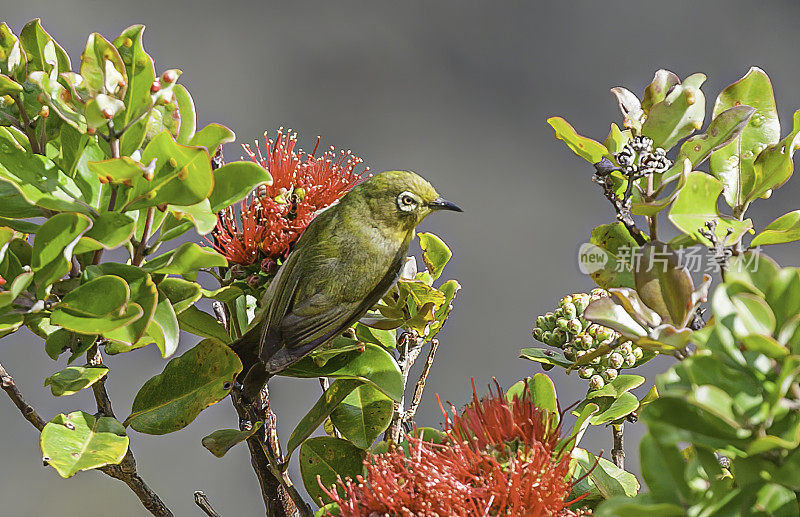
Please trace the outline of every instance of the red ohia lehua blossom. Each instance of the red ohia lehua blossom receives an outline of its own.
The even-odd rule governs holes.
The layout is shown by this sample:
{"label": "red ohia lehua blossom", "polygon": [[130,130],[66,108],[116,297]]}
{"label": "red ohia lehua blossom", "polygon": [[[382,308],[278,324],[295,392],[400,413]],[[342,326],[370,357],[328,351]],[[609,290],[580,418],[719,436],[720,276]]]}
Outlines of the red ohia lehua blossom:
{"label": "red ohia lehua blossom", "polygon": [[352,480],[339,481],[337,490],[323,488],[331,499],[336,502],[343,517],[364,517],[376,515],[409,516],[556,516],[563,517],[592,514],[586,510],[571,511],[568,507],[579,500],[568,498],[574,483],[568,480],[570,459],[569,446],[559,448],[560,428],[548,413],[537,408],[528,390],[521,396],[509,401],[500,387],[479,401],[473,385],[473,403],[459,415],[451,405],[449,413],[444,410],[447,441],[439,445],[408,436],[408,455],[399,446],[365,461],[365,475]]}
{"label": "red ohia lehua blossom", "polygon": [[282,128],[277,131],[274,141],[264,134],[266,148],[264,154],[256,141],[254,151],[249,144],[243,144],[243,149],[253,161],[265,168],[272,177],[272,184],[259,186],[239,204],[238,215],[234,205],[218,213],[218,222],[212,233],[211,245],[233,263],[244,265],[263,263],[266,270],[273,269],[275,262],[284,259],[317,212],[335,203],[354,186],[366,177],[369,169],[359,170],[362,160],[348,151],[336,152],[333,146],[319,156],[316,155],[320,142],[319,136],[313,151],[309,154],[297,149],[297,134],[290,130],[285,133]]}

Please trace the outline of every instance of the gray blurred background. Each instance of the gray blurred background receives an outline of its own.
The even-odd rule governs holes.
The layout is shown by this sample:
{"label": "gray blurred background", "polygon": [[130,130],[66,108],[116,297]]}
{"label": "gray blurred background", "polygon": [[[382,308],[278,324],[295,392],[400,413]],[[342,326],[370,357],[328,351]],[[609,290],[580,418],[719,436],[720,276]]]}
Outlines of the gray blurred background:
{"label": "gray blurred background", "polygon": [[[564,293],[590,289],[593,283],[577,270],[576,251],[593,226],[613,220],[611,208],[590,179],[591,169],[554,138],[545,118],[561,114],[582,133],[602,141],[610,123],[621,118],[609,88],[623,84],[639,94],[657,68],[669,68],[682,77],[701,70],[710,77],[704,88],[711,107],[718,91],[757,64],[771,75],[786,134],[794,108],[800,107],[800,73],[796,51],[800,6],[795,2],[710,1],[634,2],[319,2],[193,1],[3,0],[0,17],[18,33],[26,21],[37,16],[77,63],[88,33],[96,30],[112,40],[128,24],[146,23],[145,47],[156,60],[157,71],[177,66],[198,107],[199,124],[220,121],[235,130],[239,142],[249,142],[282,125],[299,131],[301,145],[309,148],[318,134],[326,145],[351,149],[376,171],[400,167],[419,171],[466,212],[431,217],[423,227],[444,237],[456,255],[445,273],[464,285],[446,330],[418,417],[419,424],[438,426],[442,419],[434,395],[461,406],[470,394],[470,377],[483,392],[494,375],[504,387],[541,369],[517,357],[520,348],[531,345],[530,328],[535,316],[550,309]],[[199,439],[216,429],[236,426],[236,415],[227,400],[205,411],[187,429],[160,438],[130,433],[142,475],[178,515],[201,515],[192,502],[192,491],[204,489],[219,512],[226,516],[264,515],[261,498],[243,445],[218,460],[201,447]],[[144,515],[144,510],[126,486],[99,473],[85,472],[65,481],[41,465],[37,434],[4,396],[0,396],[0,513],[5,517],[43,515]],[[64,366],[47,359],[41,341],[22,331],[0,342],[0,357],[30,401],[48,419],[61,410],[95,410],[86,393],[54,400],[41,380]],[[127,415],[135,390],[165,365],[154,346],[113,358],[109,389],[119,417]],[[277,379],[271,387],[283,441],[320,392],[317,382]],[[797,205],[797,177],[773,195],[771,202],[758,201],[749,213],[758,228]],[[585,383],[551,371],[563,406],[580,399]],[[610,450],[610,431],[593,430],[581,444],[593,451]],[[627,464],[638,473],[638,430],[628,425]],[[797,265],[796,247],[769,250],[781,263]],[[197,340],[185,334],[179,354]],[[237,158],[242,151],[230,144],[227,159]],[[658,360],[650,370],[663,370],[670,361]]]}

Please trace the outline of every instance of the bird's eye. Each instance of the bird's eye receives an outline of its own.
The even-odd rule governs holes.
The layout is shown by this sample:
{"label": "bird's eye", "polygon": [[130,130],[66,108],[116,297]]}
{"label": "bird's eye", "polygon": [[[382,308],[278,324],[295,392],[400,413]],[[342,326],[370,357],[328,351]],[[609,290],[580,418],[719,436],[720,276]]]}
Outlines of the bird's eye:
{"label": "bird's eye", "polygon": [[397,201],[398,206],[401,210],[406,211],[410,211],[416,208],[417,202],[416,198],[412,194],[408,192],[403,192],[398,196]]}

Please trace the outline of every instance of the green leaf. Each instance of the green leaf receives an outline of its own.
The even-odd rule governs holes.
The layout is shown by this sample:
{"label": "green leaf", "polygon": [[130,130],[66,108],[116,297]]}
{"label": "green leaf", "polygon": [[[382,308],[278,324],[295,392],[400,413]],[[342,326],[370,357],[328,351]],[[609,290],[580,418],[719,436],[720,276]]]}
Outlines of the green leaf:
{"label": "green leaf", "polygon": [[272,184],[272,179],[268,171],[254,162],[238,161],[226,164],[214,171],[214,189],[209,198],[212,212],[216,213],[242,199],[250,192],[260,184]]}
{"label": "green leaf", "polygon": [[800,210],[796,210],[785,214],[767,225],[763,231],[761,232],[751,241],[750,246],[754,247],[763,245],[778,244],[790,242],[800,239]]}
{"label": "green leaf", "polygon": [[125,211],[139,209],[166,203],[178,205],[192,205],[205,199],[211,194],[214,182],[208,153],[205,148],[179,145],[168,132],[162,131],[152,139],[142,153],[141,161],[148,164],[156,159],[153,177],[149,180],[143,177],[133,178],[133,186],[128,195]]}
{"label": "green leaf", "polygon": [[574,448],[570,456],[576,467],[573,473],[573,479],[586,475],[589,489],[589,499],[595,493],[603,499],[608,499],[615,496],[623,496],[632,497],[636,495],[640,487],[639,483],[634,475],[618,467],[611,462],[603,458],[595,456],[591,453],[581,448]]}
{"label": "green leaf", "polygon": [[[766,295],[765,297],[771,308],[776,318],[776,328],[781,329],[786,326],[788,321],[800,314],[800,270],[793,268],[785,268],[778,270],[776,269],[769,278],[770,283],[764,290]],[[757,269],[761,271],[769,268],[762,266]],[[764,255],[760,255],[760,259],[764,259]],[[769,266],[769,261],[765,261]]]}
{"label": "green leaf", "polygon": [[23,56],[24,52],[21,48],[17,37],[15,36],[6,23],[0,23],[0,73],[19,79],[22,81],[27,74],[25,73],[27,58]]}
{"label": "green leaf", "polygon": [[567,121],[560,117],[552,117],[546,120],[555,131],[557,139],[564,141],[569,148],[577,155],[592,164],[598,163],[605,157],[611,157],[605,146],[594,140],[578,135],[574,129]]}
{"label": "green leaf", "polygon": [[361,474],[363,469],[363,462],[366,456],[366,452],[356,447],[347,441],[342,439],[324,436],[311,438],[305,441],[300,448],[300,459],[301,475],[306,489],[313,501],[318,502],[330,502],[329,498],[320,488],[319,483],[329,488],[335,485],[338,477],[355,479],[356,476]]}
{"label": "green leaf", "polygon": [[168,299],[160,299],[156,307],[156,310],[152,321],[148,327],[145,337],[135,344],[143,346],[153,341],[159,349],[163,358],[171,357],[177,349],[179,342],[180,332],[179,323],[173,307]]}
{"label": "green leaf", "polygon": [[130,302],[139,306],[143,312],[142,317],[129,324],[111,331],[104,333],[106,338],[129,346],[134,344],[142,338],[154,316],[158,299],[156,286],[149,274],[140,268],[129,265],[109,262],[86,268],[84,274],[88,277],[96,276],[100,274],[115,275],[125,280],[130,290]]}
{"label": "green leaf", "polygon": [[128,304],[130,293],[128,285],[121,277],[112,275],[103,275],[88,281],[64,296],[61,301],[56,305],[50,318],[52,324],[61,326],[72,331],[87,334],[98,334],[105,333],[124,326],[141,317],[143,313],[141,306],[135,303]]}
{"label": "green leaf", "polygon": [[[152,59],[145,51],[142,44],[142,35],[145,29],[143,25],[135,25],[125,29],[119,37],[114,40],[114,45],[118,51],[125,66],[128,84],[124,100],[126,109],[118,115],[115,121],[115,127],[125,127],[138,116],[151,108],[151,86],[155,79],[155,72]],[[144,139],[147,121],[147,116],[125,131],[120,140],[120,151],[122,155],[130,155],[140,147]]]}
{"label": "green leaf", "polygon": [[664,69],[660,69],[655,72],[654,78],[650,84],[646,87],[641,104],[643,110],[647,115],[653,106],[664,100],[673,87],[680,84],[680,80],[676,74]]}
{"label": "green leaf", "polygon": [[92,161],[87,163],[87,168],[102,182],[117,184],[131,185],[133,180],[138,177],[142,177],[146,170],[144,165],[126,156],[119,158],[115,158],[99,161]]}
{"label": "green leaf", "polygon": [[180,329],[198,336],[217,339],[225,343],[230,343],[231,339],[224,327],[211,315],[199,309],[195,306],[191,306],[186,308],[177,315]]}
{"label": "green leaf", "polygon": [[159,292],[169,300],[172,305],[174,311],[177,315],[192,305],[201,297],[201,288],[199,284],[175,277],[167,277],[157,285]]}
{"label": "green leaf", "polygon": [[31,267],[34,272],[34,281],[37,287],[37,298],[44,299],[51,284],[68,273],[71,268],[72,251],[80,238],[92,225],[91,220],[83,214],[71,213],[63,213],[55,215],[42,224],[34,239]]}
{"label": "green leaf", "polygon": [[633,277],[630,265],[631,259],[638,245],[622,223],[618,222],[610,224],[601,225],[592,230],[589,242],[596,247],[592,252],[598,248],[605,253],[607,260],[600,268],[589,274],[598,286],[605,288],[618,287],[633,287]]}
{"label": "green leaf", "polygon": [[93,469],[112,464],[119,464],[124,458],[128,450],[129,440],[122,425],[112,417],[96,418],[88,413],[77,411],[67,415],[59,414],[44,427],[41,434],[40,443],[44,462],[54,468],[64,478],[70,477],[80,471]]}
{"label": "green leaf", "polygon": [[5,75],[0,74],[0,96],[11,95],[15,95],[24,90],[23,89],[22,86],[12,79]]}
{"label": "green leaf", "polygon": [[705,81],[706,76],[702,74],[695,74],[686,78],[682,84],[676,84],[661,102],[653,104],[643,125],[641,133],[653,139],[653,146],[669,150],[680,140],[688,136],[696,130],[701,128],[705,113],[705,98],[700,88]]}
{"label": "green leaf", "polygon": [[125,67],[116,48],[98,33],[92,33],[89,37],[85,48],[81,56],[80,74],[84,81],[83,85],[87,88],[90,95],[94,96],[100,93],[108,93],[123,98],[127,84],[127,76]]}
{"label": "green leaf", "polygon": [[770,197],[772,189],[782,186],[790,178],[793,172],[793,154],[800,146],[800,109],[793,116],[793,129],[784,139],[773,145],[768,146],[759,154],[754,163],[754,173],[753,188],[747,196],[747,202],[760,197]]}
{"label": "green leaf", "polygon": [[[730,245],[739,240],[746,231],[752,227],[752,222],[749,218],[742,221],[733,218],[721,216],[717,208],[717,200],[724,186],[715,178],[705,173],[698,171],[692,171],[687,176],[686,184],[678,194],[669,212],[669,219],[679,230],[690,236],[697,242],[709,245],[709,241],[698,231],[705,228],[705,224],[710,221],[718,221],[715,233],[724,244]],[[729,227],[733,232],[728,234]]]}
{"label": "green leaf", "polygon": [[169,361],[163,372],[148,380],[137,393],[133,403],[131,415],[123,423],[142,433],[160,435],[180,430],[192,422],[203,409],[220,401],[229,394],[236,376],[242,369],[242,364],[237,355],[225,344],[215,339],[205,339],[184,354]]}
{"label": "green leaf", "polygon": [[356,333],[356,337],[359,341],[383,346],[385,348],[396,348],[396,330],[387,330],[373,329],[357,322],[354,328]]}
{"label": "green leaf", "polygon": [[24,321],[24,315],[17,313],[9,313],[4,315],[0,316],[0,338],[4,337],[17,331],[22,325]]}
{"label": "green leaf", "polygon": [[645,119],[645,114],[642,108],[640,100],[630,91],[622,87],[615,87],[610,90],[616,97],[622,114],[624,118],[624,127],[634,129],[638,132],[641,128],[642,124]]}
{"label": "green leaf", "polygon": [[176,84],[173,89],[175,96],[175,100],[178,106],[180,117],[180,124],[178,134],[176,137],[177,142],[181,144],[187,144],[194,135],[196,130],[196,116],[194,103],[192,98],[187,89],[182,85]]}
{"label": "green leaf", "polygon": [[591,425],[600,425],[615,421],[628,415],[632,412],[638,410],[639,402],[635,395],[629,392],[625,392],[615,399],[601,399],[595,400],[600,409],[599,412],[590,417],[589,421]]}
{"label": "green leaf", "polygon": [[448,246],[438,237],[431,233],[420,233],[418,235],[423,254],[423,260],[428,271],[435,281],[440,276],[445,266],[452,256],[452,253]]}
{"label": "green leaf", "polygon": [[741,134],[750,119],[756,111],[754,107],[741,105],[729,108],[715,116],[704,133],[687,139],[681,146],[678,159],[689,158],[694,168],[710,157],[711,153],[725,146]]}
{"label": "green leaf", "polygon": [[214,156],[221,145],[235,141],[235,135],[231,130],[224,126],[216,123],[211,123],[193,135],[188,145],[205,147],[208,151],[209,156]]}
{"label": "green leaf", "polygon": [[194,280],[199,270],[203,268],[221,267],[228,266],[225,257],[210,248],[200,246],[194,243],[187,242],[168,252],[153,258],[143,265],[142,269],[154,274],[178,274],[190,280]]}
{"label": "green leaf", "polygon": [[108,372],[108,368],[103,366],[99,367],[86,367],[70,366],[65,369],[60,371],[45,379],[44,386],[50,386],[52,394],[57,397],[76,393],[81,390],[90,386],[105,376]]}
{"label": "green leaf", "polygon": [[218,300],[227,303],[232,302],[244,293],[242,289],[234,285],[228,285],[215,290],[200,289],[203,297]]}
{"label": "green leaf", "polygon": [[609,397],[618,398],[623,394],[641,385],[645,381],[644,377],[637,375],[623,374],[617,376],[614,380],[606,384],[602,388],[589,392],[586,397],[588,399],[592,399],[602,397]]}
{"label": "green leaf", "polygon": [[0,292],[0,308],[10,306],[27,288],[33,279],[33,272],[24,272],[14,278],[14,279],[5,291]]}
{"label": "green leaf", "polygon": [[663,323],[672,323],[678,328],[686,326],[694,313],[695,303],[693,299],[694,285],[691,276],[686,268],[680,265],[679,257],[672,248],[661,242],[651,241],[642,246],[638,264],[634,276],[634,281],[638,295],[646,306],[658,313]]}
{"label": "green leaf", "polygon": [[717,98],[713,112],[715,117],[731,107],[742,105],[751,106],[757,110],[739,136],[726,146],[714,152],[710,159],[710,173],[722,182],[726,202],[732,207],[742,207],[754,186],[754,161],[764,147],[777,142],[780,137],[780,125],[771,83],[767,75],[760,68],[752,67],[743,78],[724,89]]}
{"label": "green leaf", "polygon": [[348,395],[352,394],[354,390],[363,385],[363,381],[355,379],[338,379],[331,384],[314,405],[304,416],[292,432],[287,442],[287,448],[285,456],[290,457],[294,450],[299,446],[322,424]]}
{"label": "green leaf", "polygon": [[49,73],[56,66],[58,73],[71,71],[70,59],[64,50],[42,27],[38,18],[27,23],[22,30],[19,37],[20,44],[27,58],[28,71],[39,70]]}
{"label": "green leaf", "polygon": [[366,449],[370,447],[377,437],[387,429],[392,419],[394,402],[378,390],[368,385],[361,385],[351,392],[333,411],[330,415],[333,425],[341,432],[342,436],[361,449]]}
{"label": "green leaf", "polygon": [[640,443],[640,452],[642,475],[654,498],[658,501],[671,503],[679,505],[686,501],[689,494],[689,488],[684,480],[685,462],[677,446],[662,444],[650,434],[646,434]]}
{"label": "green leaf", "polygon": [[80,240],[74,250],[74,254],[78,255],[85,252],[101,249],[114,249],[126,242],[132,235],[136,224],[134,220],[127,215],[115,212],[102,212],[98,218],[94,219],[92,227]]}
{"label": "green leaf", "polygon": [[765,483],[758,491],[756,495],[756,500],[754,505],[754,509],[766,512],[768,515],[794,517],[800,515],[800,510],[798,510],[798,499],[795,492],[777,483]]}
{"label": "green leaf", "polygon": [[360,380],[371,384],[395,401],[399,401],[403,395],[403,383],[399,368],[392,356],[380,346],[366,343],[363,352],[349,352],[340,354],[326,362],[324,366],[317,366],[311,357],[306,357],[278,374],[284,376],[304,378],[327,377]]}
{"label": "green leaf", "polygon": [[525,348],[520,351],[520,357],[526,359],[547,365],[558,366],[565,368],[572,366],[573,362],[565,358],[563,352],[559,350],[544,349],[536,348]]}
{"label": "green leaf", "polygon": [[223,457],[232,447],[246,440],[255,434],[263,425],[263,421],[256,421],[249,430],[225,429],[218,430],[203,438],[202,445],[214,455],[219,458]]}

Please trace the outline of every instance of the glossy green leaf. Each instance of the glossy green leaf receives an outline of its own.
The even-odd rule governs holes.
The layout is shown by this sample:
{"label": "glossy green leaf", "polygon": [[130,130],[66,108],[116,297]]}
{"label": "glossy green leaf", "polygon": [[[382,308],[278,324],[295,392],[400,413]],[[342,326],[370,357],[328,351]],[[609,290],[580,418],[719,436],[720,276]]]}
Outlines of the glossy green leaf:
{"label": "glossy green leaf", "polygon": [[17,331],[22,325],[24,321],[24,315],[17,313],[9,313],[4,315],[0,316],[0,338],[4,337]]}
{"label": "glossy green leaf", "polygon": [[710,172],[723,184],[725,200],[732,207],[741,207],[754,186],[754,161],[765,147],[778,141],[780,137],[780,126],[771,83],[767,74],[753,66],[744,77],[723,90],[717,98],[713,112],[715,117],[731,107],[742,105],[750,106],[757,109],[739,136],[723,148],[714,152],[710,159]]}
{"label": "glossy green leaf", "polygon": [[[118,51],[125,66],[128,84],[124,100],[126,108],[115,120],[115,127],[125,127],[141,114],[150,109],[151,103],[151,86],[156,77],[152,59],[145,51],[142,43],[143,25],[134,25],[124,30],[119,37],[114,40],[114,45]],[[130,155],[141,146],[145,135],[147,116],[144,119],[132,125],[122,136],[120,140],[120,150],[122,155]]]}
{"label": "glossy green leaf", "polygon": [[60,213],[50,218],[41,226],[34,239],[31,267],[34,272],[34,281],[37,287],[37,297],[43,299],[51,284],[68,273],[71,268],[71,259],[73,249],[82,235],[92,226],[91,220],[85,215],[74,213]]}
{"label": "glossy green leaf", "polygon": [[371,328],[359,323],[354,326],[356,334],[356,337],[359,341],[383,346],[385,348],[395,348],[396,344],[396,330],[382,330]]}
{"label": "glossy green leaf", "polygon": [[673,87],[680,84],[680,80],[676,74],[664,69],[659,69],[655,74],[653,79],[650,84],[646,87],[642,101],[641,106],[644,112],[648,113],[653,106],[663,101],[670,92]]}
{"label": "glossy green leaf", "polygon": [[208,247],[202,247],[194,243],[187,242],[168,252],[153,258],[142,266],[144,270],[154,274],[178,274],[190,280],[195,280],[198,270],[204,268],[221,267],[228,266],[225,257]]}
{"label": "glossy green leaf", "polygon": [[427,270],[435,281],[440,276],[445,266],[452,256],[452,253],[448,246],[438,237],[431,233],[419,233],[418,236],[423,253],[423,259]]}
{"label": "glossy green leaf", "polygon": [[159,292],[169,300],[172,305],[174,311],[177,315],[196,302],[202,295],[200,285],[180,278],[172,277],[167,277],[157,285]]}
{"label": "glossy green leaf", "polygon": [[121,57],[115,47],[98,33],[92,33],[89,37],[85,48],[81,56],[80,74],[84,81],[83,85],[88,89],[90,95],[94,96],[99,93],[108,93],[123,98],[127,85],[127,73]]}
{"label": "glossy green leaf", "polygon": [[642,128],[642,134],[653,139],[653,146],[663,148],[667,150],[674,146],[678,141],[688,136],[696,130],[701,128],[705,113],[705,98],[700,88],[705,81],[706,76],[702,74],[695,74],[686,78],[682,84],[675,85],[662,101],[652,105]]}
{"label": "glossy green leaf", "polygon": [[84,274],[90,278],[100,274],[115,275],[125,280],[130,290],[130,303],[138,305],[143,310],[142,317],[129,324],[111,331],[104,333],[106,338],[127,345],[133,345],[143,336],[154,315],[158,298],[156,286],[149,274],[140,268],[134,266],[109,262],[86,268]]}
{"label": "glossy green leaf", "polygon": [[640,487],[639,483],[634,475],[618,467],[604,458],[596,456],[582,448],[575,448],[571,454],[572,462],[576,467],[572,478],[578,478],[586,475],[586,487],[582,492],[589,492],[588,496],[591,500],[595,494],[602,499],[608,499],[614,496],[623,496],[632,497],[636,495]]}
{"label": "glossy green leaf", "polygon": [[600,143],[588,138],[578,135],[574,129],[567,121],[560,117],[552,117],[546,120],[555,131],[557,139],[564,141],[566,144],[574,153],[592,164],[600,162],[602,158],[610,156],[608,150]]}
{"label": "glossy green leaf", "polygon": [[650,491],[656,500],[676,504],[680,504],[688,498],[689,489],[684,480],[685,462],[680,452],[676,446],[663,444],[656,440],[651,434],[646,434],[640,443],[640,451],[642,475]]}
{"label": "glossy green leaf", "polygon": [[380,346],[366,343],[363,352],[350,352],[338,355],[330,360],[322,367],[317,366],[310,356],[302,359],[283,371],[279,375],[304,378],[327,377],[359,380],[370,383],[395,401],[399,401],[403,395],[403,383],[399,368],[393,357]]}
{"label": "glossy green leaf", "polygon": [[[800,315],[800,271],[796,268],[784,268],[779,270],[775,270],[769,278],[769,283],[764,289],[766,302],[768,302],[776,319],[776,329],[782,329],[788,321]],[[769,266],[769,261],[763,260],[765,256],[761,255],[759,262],[764,262]],[[769,269],[762,265],[758,270]]]}
{"label": "glossy green leaf", "polygon": [[710,157],[713,152],[727,145],[741,134],[751,118],[757,110],[750,106],[741,105],[729,108],[716,115],[704,133],[692,137],[686,140],[681,146],[678,159],[689,158],[694,168]]}
{"label": "glossy green leaf", "polygon": [[204,199],[198,203],[188,206],[184,206],[168,205],[168,211],[183,223],[187,222],[191,225],[185,228],[190,229],[193,224],[198,234],[203,235],[207,234],[213,230],[217,223],[217,214],[211,210],[211,205],[209,199]]}
{"label": "glossy green leaf", "polygon": [[229,394],[236,376],[242,369],[241,361],[229,347],[220,341],[212,339],[205,339],[184,354],[169,361],[165,367],[163,372],[148,380],[139,391],[134,399],[131,414],[126,420],[125,424],[140,432],[159,435],[176,431],[183,428],[193,421],[203,409],[223,399]]}
{"label": "glossy green leaf", "polygon": [[96,418],[88,413],[77,411],[67,415],[59,414],[48,423],[42,431],[40,441],[44,462],[54,468],[64,478],[70,477],[80,471],[93,469],[111,464],[120,464],[128,450],[129,440],[122,425],[112,417]]}
{"label": "glossy green leaf", "polygon": [[388,427],[392,419],[394,402],[378,390],[368,385],[361,385],[346,396],[330,415],[333,425],[341,432],[342,436],[361,449],[367,449]]}
{"label": "glossy green leaf", "polygon": [[[700,229],[704,229],[706,222],[716,220],[718,223],[715,231],[720,240],[729,245],[739,240],[744,233],[752,227],[752,222],[749,218],[742,221],[729,217],[721,216],[717,208],[717,200],[724,186],[715,178],[705,173],[697,171],[691,171],[687,176],[687,182],[678,194],[669,212],[669,219],[676,227],[684,233],[691,236],[695,241],[708,245],[709,241],[699,233]],[[728,234],[729,227],[733,232]]]}
{"label": "glossy green leaf", "polygon": [[778,244],[800,240],[800,209],[787,213],[768,224],[750,243],[751,247],[774,244]]}
{"label": "glossy green leaf", "polygon": [[178,134],[176,137],[177,142],[181,144],[187,144],[195,134],[196,128],[196,113],[193,99],[186,88],[182,85],[176,83],[173,90],[180,114],[180,124]]}
{"label": "glossy green leaf", "polygon": [[0,292],[0,308],[11,305],[20,295],[24,291],[28,288],[33,279],[33,272],[24,272],[14,278],[5,291]]}
{"label": "glossy green leaf", "polygon": [[366,452],[356,447],[347,441],[342,439],[325,436],[311,438],[305,441],[300,448],[300,459],[301,475],[306,489],[313,501],[317,502],[330,502],[329,498],[320,488],[319,483],[329,488],[335,485],[339,477],[353,479],[362,472]]}
{"label": "glossy green leaf", "polygon": [[135,221],[125,214],[114,212],[102,212],[100,216],[94,219],[92,228],[82,237],[76,246],[74,252],[77,255],[88,251],[92,251],[100,249],[113,249],[121,245],[129,239],[133,233],[135,226]]}
{"label": "glossy green leaf", "polygon": [[526,359],[547,365],[558,366],[565,368],[572,366],[573,362],[565,358],[563,352],[559,350],[544,349],[536,348],[525,348],[520,351],[520,357]]}
{"label": "glossy green leaf", "polygon": [[631,131],[628,129],[621,131],[616,123],[612,123],[606,139],[603,144],[612,155],[618,153],[631,138]]}
{"label": "glossy green leaf", "polygon": [[781,186],[790,178],[793,172],[793,154],[800,146],[800,109],[794,113],[792,130],[784,139],[773,145],[768,146],[759,154],[754,163],[754,170],[753,188],[746,197],[748,202],[759,197],[769,198],[772,190]]}
{"label": "glossy green leaf", "polygon": [[103,275],[90,280],[64,296],[60,303],[56,305],[50,318],[51,323],[76,332],[87,334],[110,332],[114,329],[129,325],[132,321],[141,317],[143,313],[141,306],[134,303],[128,304],[130,293],[128,285],[121,277],[112,275]]}
{"label": "glossy green leaf", "polygon": [[180,329],[198,336],[217,339],[225,343],[230,343],[231,339],[224,327],[211,315],[199,309],[195,306],[191,306],[186,308],[177,315]]}
{"label": "glossy green leaf", "polygon": [[142,177],[146,170],[144,165],[126,156],[119,158],[113,158],[108,160],[88,162],[86,167],[102,181],[114,184],[120,184],[131,185],[133,180],[138,177]]}
{"label": "glossy green leaf", "polygon": [[105,376],[108,371],[108,367],[88,367],[70,366],[65,369],[60,371],[45,379],[44,386],[50,386],[52,394],[56,396],[70,395],[90,386]]}
{"label": "glossy green leaf", "polygon": [[[600,409],[597,413],[590,417],[589,421],[591,425],[600,425],[615,421],[628,415],[632,412],[637,410],[639,402],[635,395],[628,392],[624,392],[617,399],[599,399],[595,400]],[[610,404],[605,400],[611,400]]]}
{"label": "glossy green leaf", "polygon": [[71,66],[69,58],[67,54],[64,50],[42,27],[38,18],[27,23],[20,32],[19,41],[22,48],[25,52],[28,62],[28,71],[38,70],[46,72],[50,72],[55,65],[59,73],[71,70]]}
{"label": "glossy green leaf", "polygon": [[214,189],[209,198],[212,212],[216,213],[242,199],[250,192],[260,184],[271,184],[272,179],[268,171],[254,162],[242,161],[236,161],[224,165],[214,171]]}
{"label": "glossy green leaf", "polygon": [[202,445],[214,455],[219,458],[223,457],[232,447],[246,440],[259,431],[263,424],[261,421],[256,421],[249,430],[227,429],[218,430],[203,438]]}
{"label": "glossy green leaf", "polygon": [[614,380],[606,384],[601,388],[590,392],[586,397],[588,399],[592,399],[602,397],[610,397],[617,398],[623,394],[642,385],[645,379],[642,376],[629,374],[623,374],[617,376]]}
{"label": "glossy green leaf", "polygon": [[27,76],[25,72],[27,59],[24,55],[24,51],[20,47],[19,40],[13,33],[6,23],[2,22],[0,25],[0,57],[0,73],[4,74],[13,78],[21,79]]}
{"label": "glossy green leaf", "polygon": [[208,197],[213,188],[213,177],[207,150],[201,147],[184,146],[176,143],[173,137],[164,130],[152,139],[142,153],[141,163],[149,164],[152,160],[156,160],[154,174],[150,181],[141,176],[133,179],[133,187],[129,193],[125,210],[134,210],[166,203],[178,205],[193,205]]}
{"label": "glossy green leaf", "polygon": [[647,335],[648,331],[645,327],[648,323],[639,317],[635,317],[636,313],[631,314],[621,302],[622,297],[601,297],[588,305],[584,311],[583,317],[590,321],[613,329],[627,337],[633,339]]}
{"label": "glossy green leaf", "polygon": [[691,276],[686,268],[681,266],[679,257],[675,251],[664,243],[652,241],[642,246],[634,278],[637,294],[645,305],[660,315],[662,322],[671,323],[678,327],[683,327],[687,325],[694,312],[695,302],[691,299],[694,292],[694,286]]}
{"label": "glossy green leaf", "polygon": [[364,381],[356,379],[338,379],[331,384],[314,405],[304,416],[292,432],[287,442],[287,449],[285,454],[288,458],[297,447],[301,445],[331,414],[342,402],[360,386],[362,386]]}
{"label": "glossy green leaf", "polygon": [[604,252],[607,258],[606,262],[599,269],[589,274],[597,285],[604,288],[619,287],[633,287],[633,277],[630,265],[631,258],[638,245],[622,223],[617,222],[612,224],[600,225],[593,229],[590,238],[590,243]]}
{"label": "glossy green leaf", "polygon": [[145,336],[135,344],[143,346],[153,341],[159,349],[163,358],[171,357],[178,348],[180,333],[179,323],[173,307],[169,300],[162,297],[157,304],[153,319],[147,329]]}
{"label": "glossy green leaf", "polygon": [[214,155],[221,145],[235,141],[235,135],[231,130],[224,126],[216,123],[212,123],[195,133],[189,141],[189,145],[206,147],[210,156]]}
{"label": "glossy green leaf", "polygon": [[0,96],[11,95],[15,95],[22,91],[23,89],[21,85],[6,75],[0,74]]}

